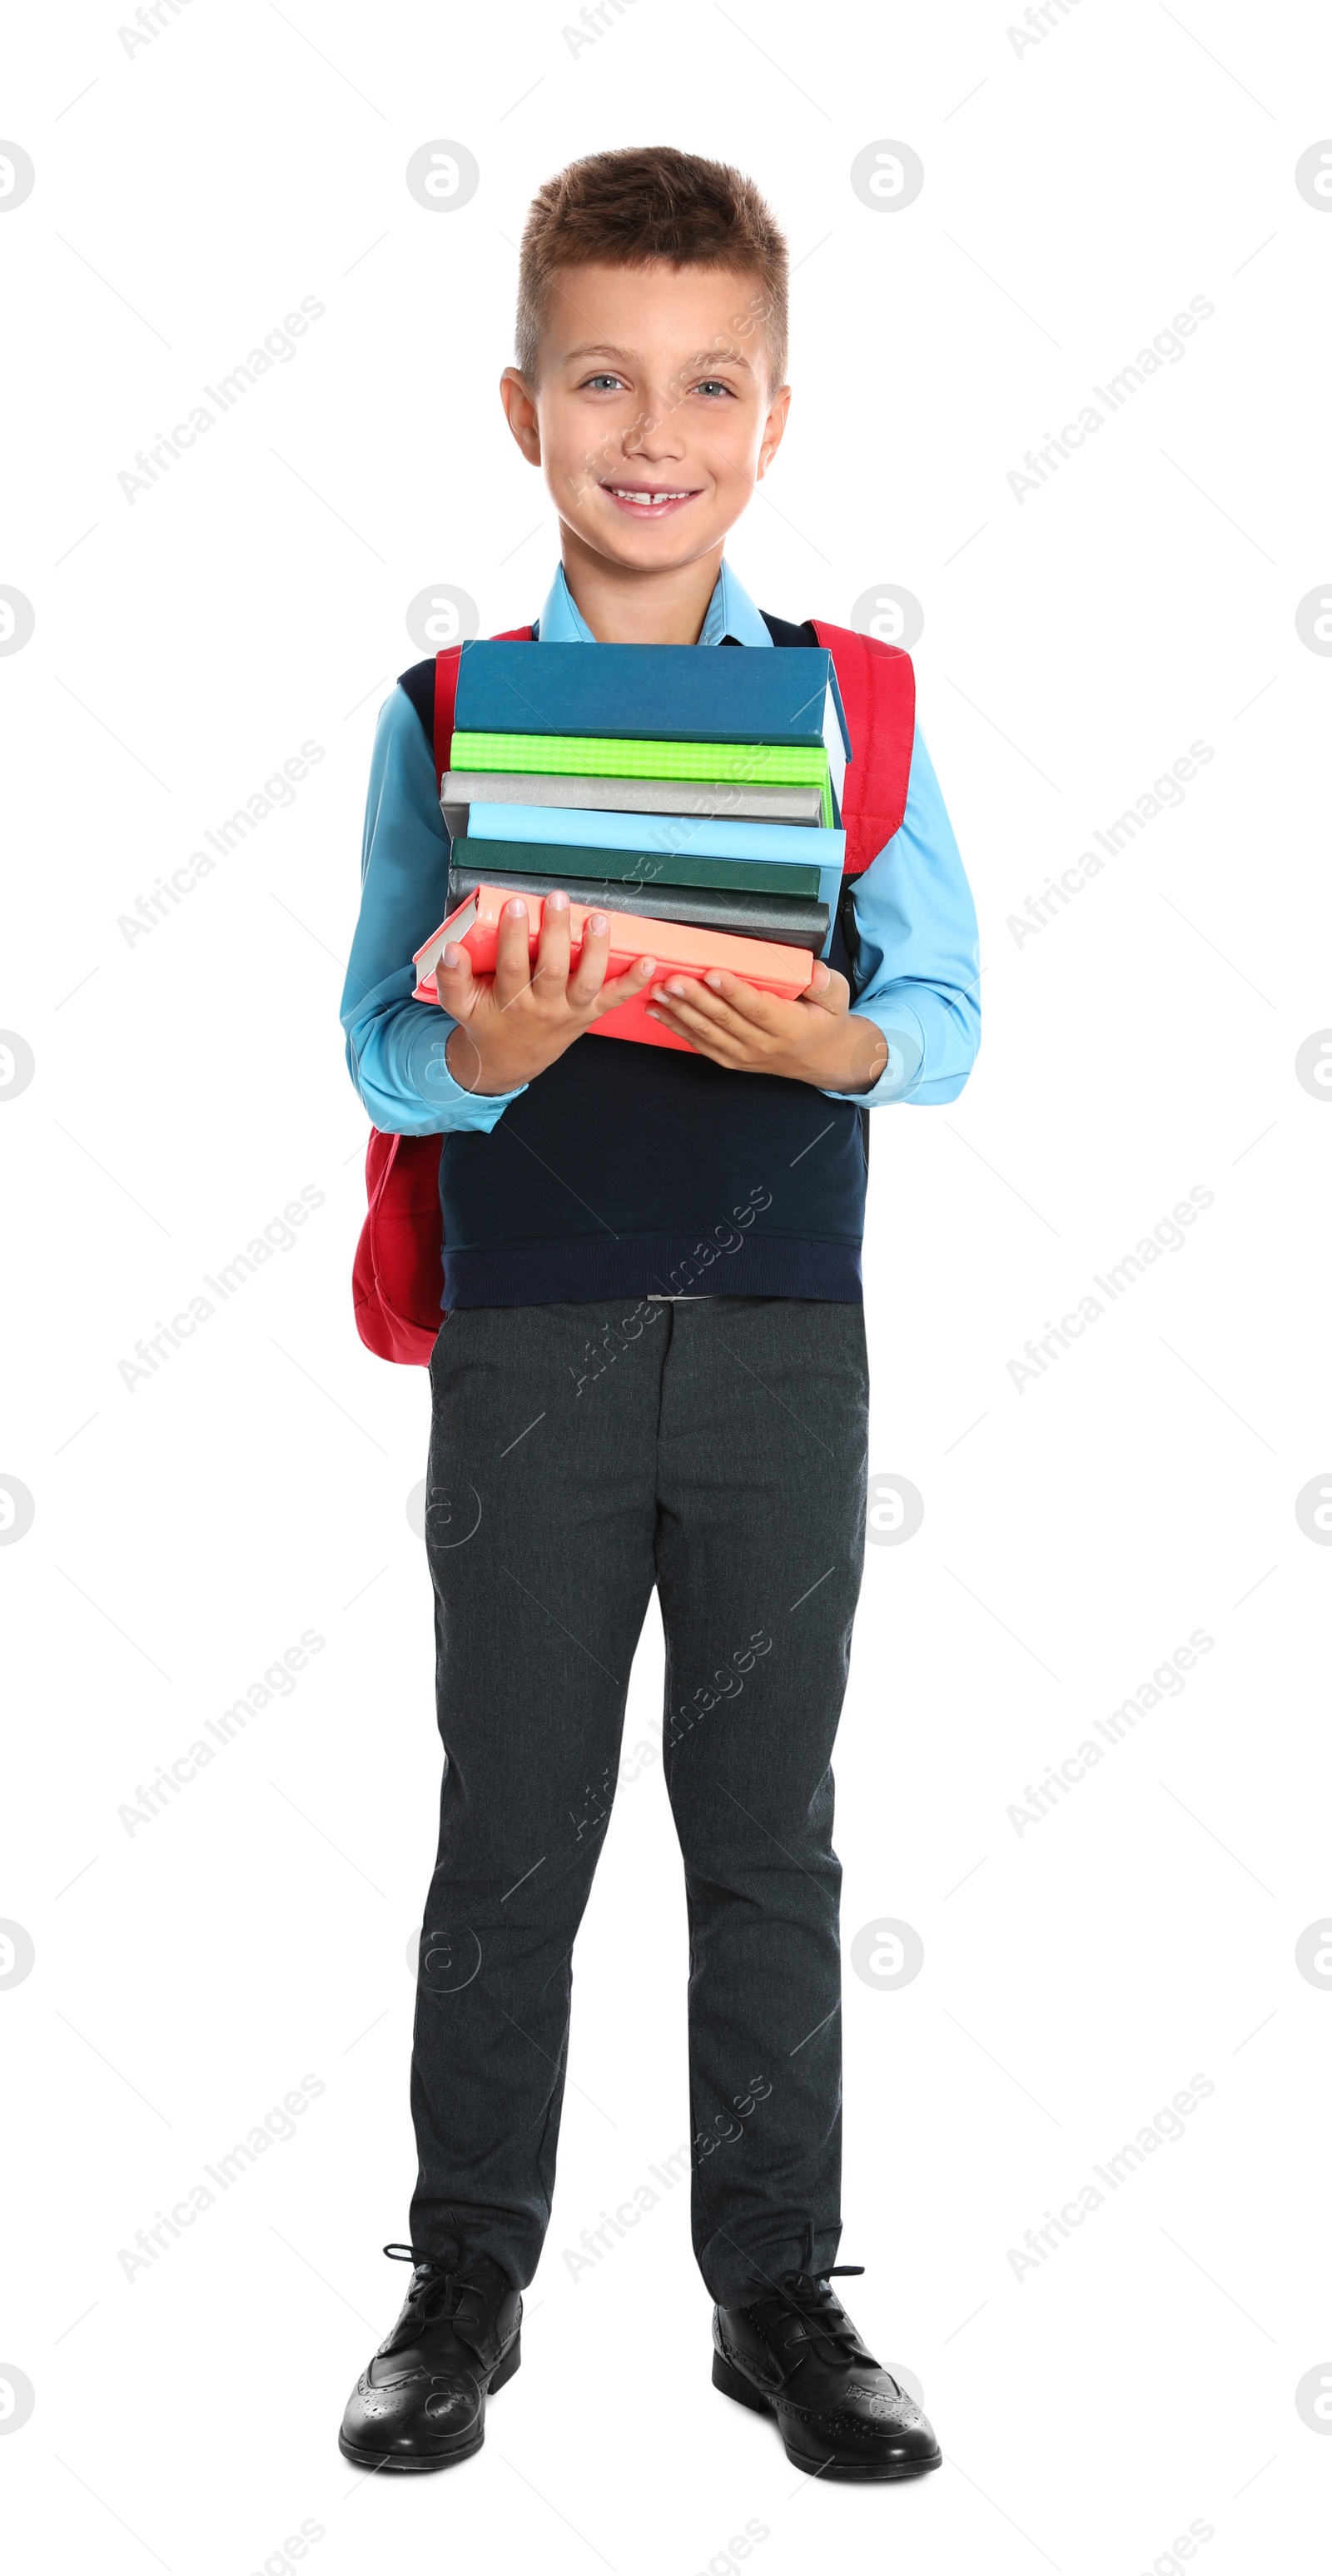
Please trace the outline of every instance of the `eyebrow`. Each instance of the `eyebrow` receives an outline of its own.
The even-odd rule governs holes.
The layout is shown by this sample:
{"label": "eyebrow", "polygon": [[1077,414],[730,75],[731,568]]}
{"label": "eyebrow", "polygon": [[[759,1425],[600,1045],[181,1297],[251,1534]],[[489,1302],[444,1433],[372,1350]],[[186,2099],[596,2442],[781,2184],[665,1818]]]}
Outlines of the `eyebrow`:
{"label": "eyebrow", "polygon": [[[564,353],[561,363],[572,364],[592,358],[605,358],[632,364],[642,364],[639,353],[618,348],[611,344],[585,344]],[[749,370],[749,361],[741,352],[709,350],[695,353],[682,364],[687,367],[697,365],[729,365]]]}

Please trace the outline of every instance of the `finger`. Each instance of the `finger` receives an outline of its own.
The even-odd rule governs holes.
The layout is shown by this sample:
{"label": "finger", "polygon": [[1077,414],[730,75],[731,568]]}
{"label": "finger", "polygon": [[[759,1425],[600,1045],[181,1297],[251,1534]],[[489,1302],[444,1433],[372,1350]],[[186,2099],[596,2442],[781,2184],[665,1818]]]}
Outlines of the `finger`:
{"label": "finger", "polygon": [[[785,1039],[789,1031],[788,1015],[792,1005],[788,1001],[749,984],[744,978],[723,970],[711,970],[704,980],[704,987],[723,1000],[740,1021],[769,1035]],[[820,971],[816,960],[815,971]]]}
{"label": "finger", "polygon": [[810,985],[798,998],[802,1005],[820,1007],[834,1017],[844,1015],[849,1008],[850,988],[848,979],[819,960],[815,964]]}
{"label": "finger", "polygon": [[740,1061],[739,1053],[734,1043],[706,1026],[695,1014],[693,1026],[686,1026],[675,1010],[650,1003],[646,1005],[647,1016],[672,1033],[693,1051],[714,1061],[733,1067]]}
{"label": "finger", "polygon": [[658,1013],[679,1032],[710,1045],[725,1045],[734,1052],[753,1051],[757,1034],[736,1018],[728,1022],[721,1015],[710,1015],[688,995],[675,998],[659,988],[649,996],[647,1007],[650,1013]]}
{"label": "finger", "polygon": [[499,920],[494,987],[495,999],[501,1008],[507,1008],[530,984],[529,925],[527,904],[520,895],[502,903]]}
{"label": "finger", "polygon": [[564,1001],[569,972],[571,941],[570,903],[567,892],[556,887],[543,899],[537,956],[532,971],[532,982],[538,998],[548,1003]]}
{"label": "finger", "polygon": [[567,981],[567,1000],[573,1008],[581,1010],[594,999],[601,988],[609,955],[609,918],[604,912],[593,910],[587,914],[577,963]]}
{"label": "finger", "polygon": [[725,978],[737,999],[714,990],[710,976],[702,980],[670,975],[652,996],[691,1016],[691,1024],[727,1031],[738,1037],[773,1033],[766,1014],[744,1008],[738,998],[742,993],[749,1000],[772,1007],[772,996],[754,995],[735,978]]}
{"label": "finger", "polygon": [[435,972],[436,994],[441,1005],[454,1019],[463,1022],[470,1018],[483,989],[474,973],[469,952],[459,942],[447,942]]}
{"label": "finger", "polygon": [[[710,971],[703,980],[704,989],[722,998],[739,1019],[769,1035],[787,1040],[791,1034],[788,1016],[792,1003],[750,985],[744,977],[719,969]],[[797,1005],[819,1007],[832,1016],[841,1016],[849,1006],[850,992],[848,980],[819,960],[814,961],[810,985],[795,998]]]}
{"label": "finger", "polygon": [[637,959],[619,975],[605,981],[596,995],[592,1009],[592,1017],[596,1019],[642,992],[660,970],[656,960],[648,955]]}

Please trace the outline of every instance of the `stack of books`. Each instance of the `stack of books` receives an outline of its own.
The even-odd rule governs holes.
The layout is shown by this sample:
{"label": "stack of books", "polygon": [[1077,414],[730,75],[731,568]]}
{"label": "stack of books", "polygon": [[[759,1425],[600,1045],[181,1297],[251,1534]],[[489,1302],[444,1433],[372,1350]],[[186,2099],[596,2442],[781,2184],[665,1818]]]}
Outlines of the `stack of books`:
{"label": "stack of books", "polygon": [[[528,900],[529,948],[535,955],[544,896],[557,886],[569,894],[573,948],[594,906],[612,916],[609,976],[651,953],[663,975],[724,967],[788,999],[808,988],[815,959],[828,950],[846,842],[837,820],[850,744],[831,656],[825,648],[757,650],[656,646],[531,645],[478,641],[462,647],[449,768],[441,784],[441,805],[451,842],[448,916],[415,956],[418,1000],[438,1000],[433,976],[446,940],[466,945],[477,974],[493,973],[500,908],[517,891]],[[641,996],[593,1022],[591,1032],[693,1051],[647,1014]]]}

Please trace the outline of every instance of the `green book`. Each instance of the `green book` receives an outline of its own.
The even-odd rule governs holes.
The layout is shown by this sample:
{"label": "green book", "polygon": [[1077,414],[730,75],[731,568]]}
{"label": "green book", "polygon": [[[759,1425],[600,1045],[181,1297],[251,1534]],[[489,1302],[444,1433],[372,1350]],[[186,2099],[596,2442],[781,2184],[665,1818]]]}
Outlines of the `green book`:
{"label": "green book", "polygon": [[787,744],[735,744],[454,731],[450,749],[451,769],[722,781],[740,780],[783,785],[815,785],[821,789],[825,825],[832,826],[832,803],[827,750],[823,747]]}
{"label": "green book", "polygon": [[822,874],[818,864],[739,860],[657,851],[639,851],[593,846],[460,838],[452,843],[452,865],[477,870],[484,880],[488,871],[522,871],[566,882],[569,877],[627,883],[648,895],[654,885],[708,888],[818,900]]}

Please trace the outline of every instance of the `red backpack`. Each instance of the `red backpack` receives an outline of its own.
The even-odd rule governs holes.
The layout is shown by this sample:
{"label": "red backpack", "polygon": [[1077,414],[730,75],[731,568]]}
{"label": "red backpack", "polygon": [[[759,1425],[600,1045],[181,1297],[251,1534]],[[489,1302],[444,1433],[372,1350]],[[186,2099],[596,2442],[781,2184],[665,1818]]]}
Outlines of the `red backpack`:
{"label": "red backpack", "polygon": [[[368,1348],[384,1360],[427,1366],[444,1313],[440,1304],[443,1234],[439,1192],[440,1134],[395,1135],[371,1128],[366,1163],[368,1209],[353,1264],[353,1299],[358,1333]],[[844,880],[862,873],[899,829],[905,808],[914,736],[914,673],[909,657],[899,649],[853,631],[813,620],[817,641],[832,653],[855,755],[846,770],[842,820],[846,833]],[[460,648],[457,644],[436,657],[433,743],[437,783],[448,769]],[[531,640],[530,625],[490,640]]]}

